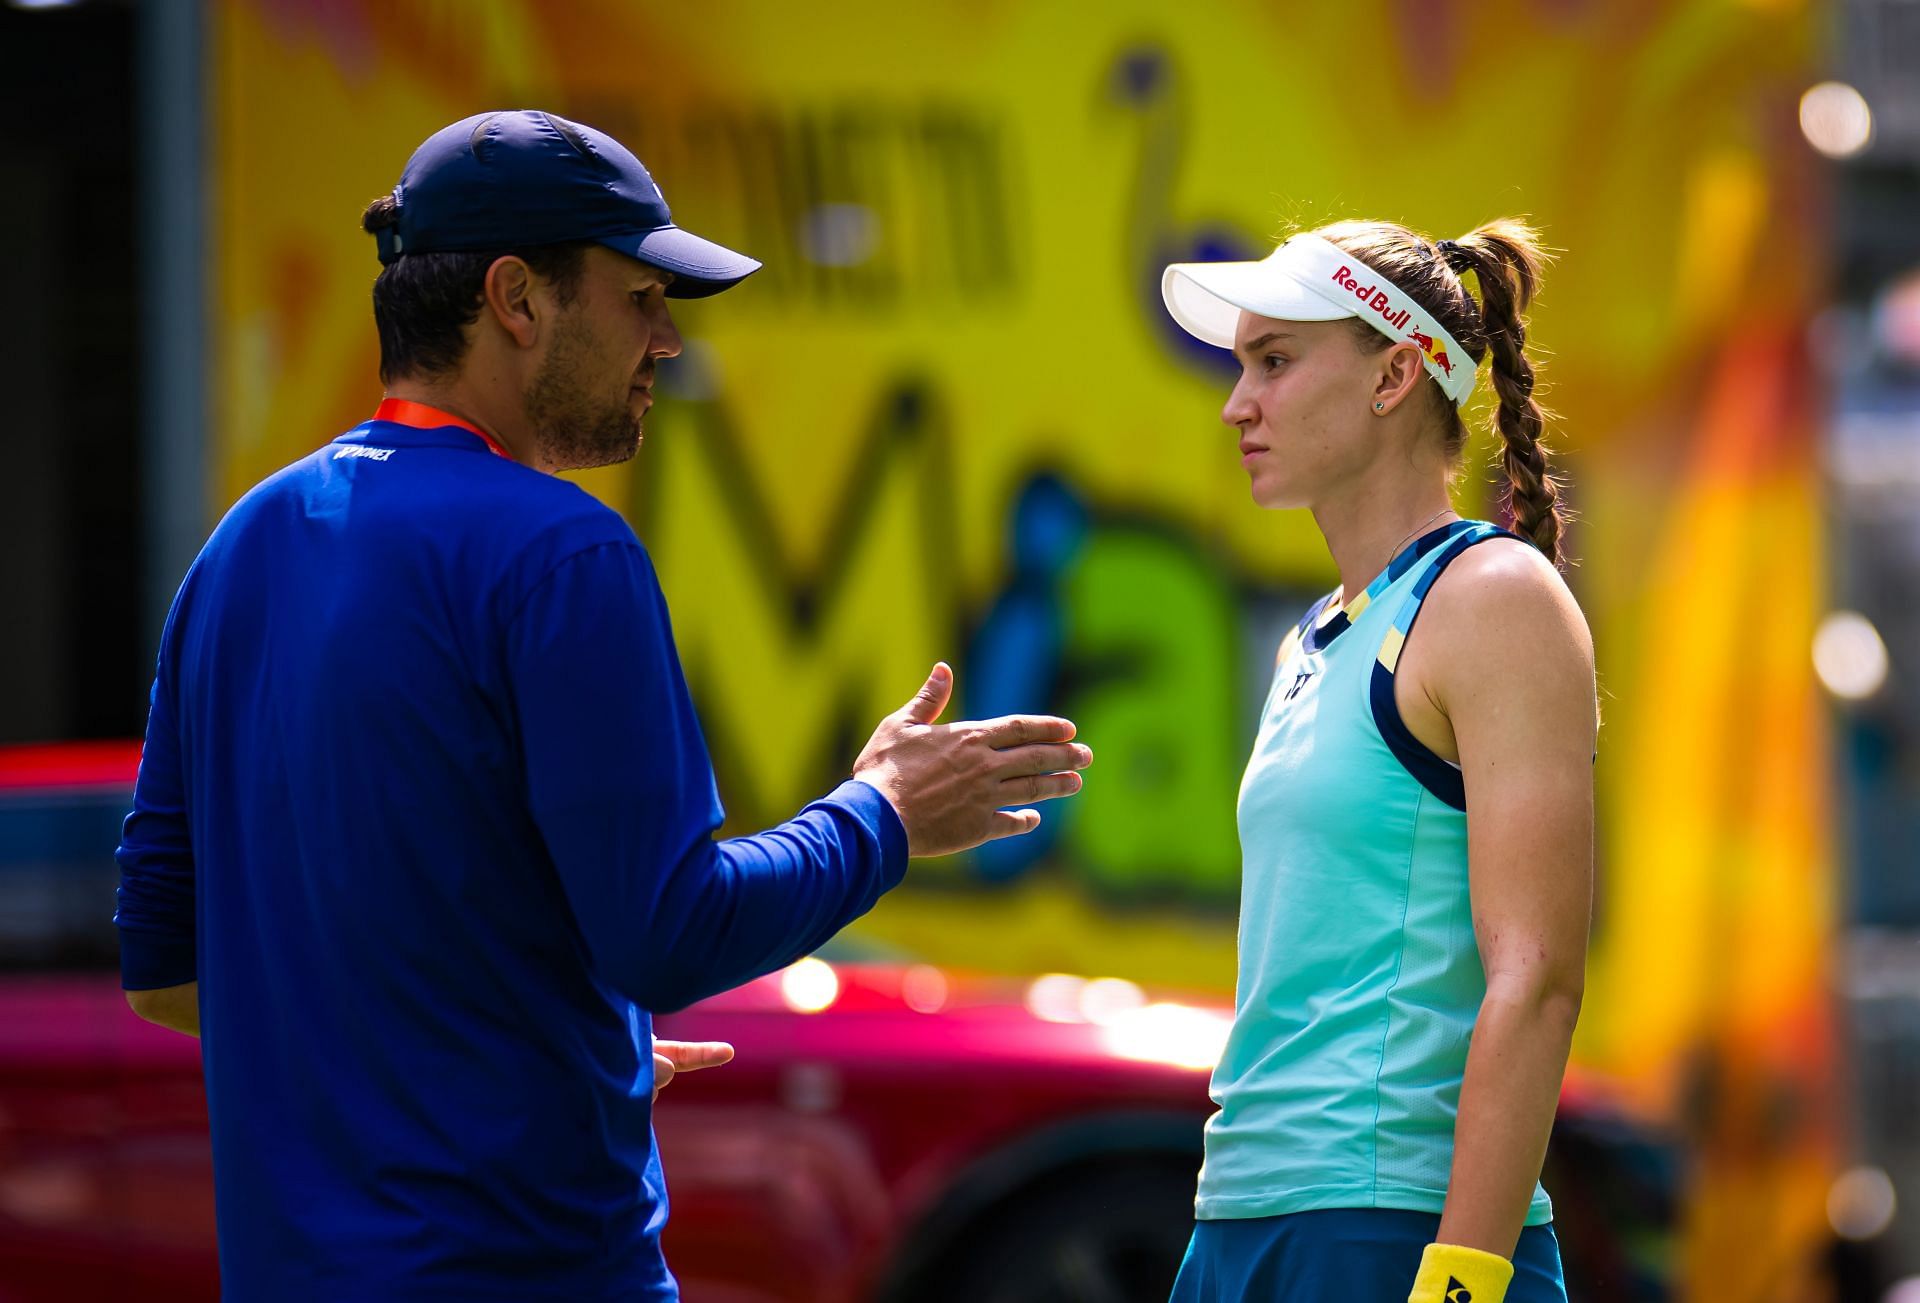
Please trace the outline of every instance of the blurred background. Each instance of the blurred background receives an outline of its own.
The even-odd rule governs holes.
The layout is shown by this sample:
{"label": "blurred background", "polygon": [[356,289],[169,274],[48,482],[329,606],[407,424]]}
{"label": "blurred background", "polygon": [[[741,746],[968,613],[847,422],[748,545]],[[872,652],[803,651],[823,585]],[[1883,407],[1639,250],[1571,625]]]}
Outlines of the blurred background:
{"label": "blurred background", "polygon": [[[735,832],[772,824],[829,786],[936,657],[953,660],[965,713],[1065,712],[1101,757],[1087,789],[1033,836],[916,870],[835,950],[680,1017],[679,1030],[734,1040],[741,1062],[668,1092],[658,1122],[676,1198],[666,1246],[691,1301],[1161,1298],[1187,1231],[1206,1076],[1231,996],[1238,859],[1232,803],[1279,634],[1336,576],[1308,518],[1254,509],[1219,412],[1233,371],[1165,318],[1156,285],[1166,261],[1260,255],[1293,227],[1370,216],[1453,237],[1496,215],[1529,214],[1559,251],[1532,321],[1577,521],[1568,576],[1595,629],[1602,693],[1598,912],[1586,1005],[1549,1171],[1575,1299],[1920,1301],[1920,0],[1043,3],[644,6],[600,0],[7,0],[0,10],[7,311],[1,312],[0,745],[0,1301],[216,1297],[209,1178],[196,1046],[132,1019],[116,992],[112,867],[165,606],[212,523],[250,484],[369,416],[380,395],[368,292],[378,264],[357,217],[431,130],[485,108],[542,106],[613,132],[647,161],[683,222],[768,264],[738,292],[678,307],[687,353],[666,367],[642,456],[580,482],[630,517],[658,563]],[[1497,512],[1484,429],[1456,494],[1463,513]]]}

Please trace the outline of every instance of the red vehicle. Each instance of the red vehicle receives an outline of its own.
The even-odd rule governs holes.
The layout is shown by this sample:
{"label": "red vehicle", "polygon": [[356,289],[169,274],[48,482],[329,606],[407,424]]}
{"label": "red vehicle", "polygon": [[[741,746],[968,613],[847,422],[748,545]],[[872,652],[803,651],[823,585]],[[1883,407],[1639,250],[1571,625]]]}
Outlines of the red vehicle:
{"label": "red vehicle", "polygon": [[[674,1201],[665,1247],[690,1303],[1155,1303],[1164,1299],[1188,1235],[1209,1068],[1226,1033],[1227,1010],[1203,1003],[1151,999],[1131,982],[1050,975],[1028,981],[971,978],[919,964],[815,958],[658,1022],[662,1037],[731,1040],[736,1062],[671,1085],[659,1101],[656,1126]],[[138,749],[122,745],[0,750],[0,1068],[0,1303],[216,1299],[212,1173],[197,1042],[138,1020],[118,989],[111,915],[118,822],[127,807]],[[1608,1282],[1608,1299],[1662,1299],[1655,1272],[1673,1187],[1670,1161],[1588,1095],[1567,1093],[1549,1175],[1572,1282]]]}

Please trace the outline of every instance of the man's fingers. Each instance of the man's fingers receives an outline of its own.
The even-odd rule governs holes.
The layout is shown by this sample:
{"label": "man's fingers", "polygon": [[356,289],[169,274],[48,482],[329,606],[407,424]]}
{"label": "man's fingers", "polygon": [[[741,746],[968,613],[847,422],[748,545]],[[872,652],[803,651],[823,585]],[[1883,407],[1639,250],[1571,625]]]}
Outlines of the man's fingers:
{"label": "man's fingers", "polygon": [[1041,814],[1038,810],[1022,809],[1012,811],[1000,810],[993,812],[988,840],[996,840],[1032,832],[1041,825]]}
{"label": "man's fingers", "polygon": [[1058,744],[1035,744],[1002,749],[997,757],[993,772],[1003,777],[1077,770],[1087,767],[1092,761],[1092,751],[1083,744],[1062,743]]}
{"label": "man's fingers", "polygon": [[656,1059],[665,1058],[673,1071],[684,1072],[721,1065],[731,1061],[734,1056],[733,1045],[723,1042],[688,1042],[656,1040],[653,1047]]}
{"label": "man's fingers", "polygon": [[1006,779],[1001,784],[1000,800],[1004,803],[1042,801],[1073,795],[1081,790],[1083,782],[1079,773],[1078,772],[1032,774]]}
{"label": "man's fingers", "polygon": [[952,695],[953,675],[951,668],[944,662],[938,662],[933,668],[926,681],[902,710],[903,717],[913,723],[932,724],[945,709]]}
{"label": "man's fingers", "polygon": [[988,744],[996,749],[1036,743],[1063,743],[1075,737],[1076,727],[1071,720],[1050,716],[1032,716],[1016,715],[981,721],[975,724]]}

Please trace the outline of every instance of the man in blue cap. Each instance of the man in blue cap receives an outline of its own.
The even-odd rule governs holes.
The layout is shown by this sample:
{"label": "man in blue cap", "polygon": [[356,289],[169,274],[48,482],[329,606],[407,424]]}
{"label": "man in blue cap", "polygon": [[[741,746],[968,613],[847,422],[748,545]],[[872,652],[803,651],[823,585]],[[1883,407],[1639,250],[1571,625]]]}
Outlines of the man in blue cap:
{"label": "man in blue cap", "polygon": [[729,1047],[653,1044],[650,1019],[804,956],[901,880],[908,856],[945,854],[1036,827],[1039,813],[1013,807],[1075,792],[1090,754],[1056,717],[1010,717],[962,727],[935,726],[953,687],[944,664],[872,736],[846,783],[760,835],[715,841],[722,809],[649,557],[622,518],[553,472],[624,461],[636,452],[658,362],[681,349],[666,301],[726,290],[759,264],[678,228],[643,165],[604,133],[539,112],[495,112],[450,125],[420,146],[395,190],[366,210],[384,265],[373,292],[387,396],[373,418],[252,489],[226,516],[186,576],[163,633],[141,773],[119,853],[123,983],[141,1015],[201,1037],[213,1142],[223,1289],[234,1300],[675,1299],[659,1244],[667,1200],[650,1127],[650,1099],[673,1070],[724,1061]]}

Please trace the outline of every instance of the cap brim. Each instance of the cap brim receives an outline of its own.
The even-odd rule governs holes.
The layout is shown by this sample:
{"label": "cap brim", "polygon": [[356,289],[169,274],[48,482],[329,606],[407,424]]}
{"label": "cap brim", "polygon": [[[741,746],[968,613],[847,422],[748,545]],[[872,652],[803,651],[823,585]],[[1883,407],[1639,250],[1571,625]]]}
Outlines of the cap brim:
{"label": "cap brim", "polygon": [[1272,266],[1270,261],[1171,264],[1163,274],[1163,298],[1171,315],[1189,334],[1218,347],[1232,349],[1242,311],[1277,320],[1308,321],[1335,320],[1355,315]]}
{"label": "cap brim", "polygon": [[734,286],[763,266],[759,261],[674,226],[664,226],[647,232],[601,238],[598,242],[621,253],[673,273],[675,278],[666,291],[668,298],[698,298],[713,295]]}

